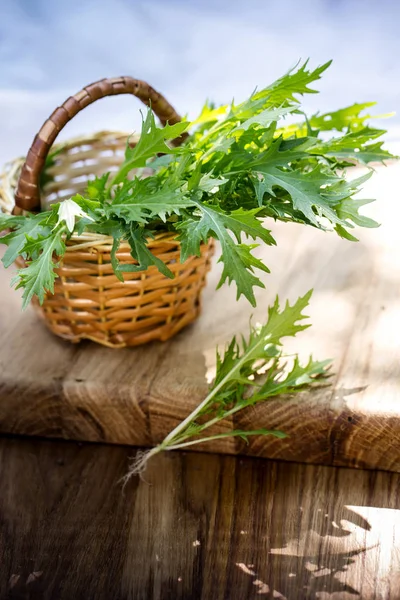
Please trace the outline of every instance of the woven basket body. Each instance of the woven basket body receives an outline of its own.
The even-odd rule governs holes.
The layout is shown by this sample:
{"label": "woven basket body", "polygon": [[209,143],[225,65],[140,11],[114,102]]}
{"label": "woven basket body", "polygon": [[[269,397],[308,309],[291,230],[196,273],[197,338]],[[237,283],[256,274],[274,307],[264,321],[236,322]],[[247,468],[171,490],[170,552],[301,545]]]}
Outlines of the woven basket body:
{"label": "woven basket body", "polygon": [[[68,241],[66,253],[60,265],[53,295],[48,294],[42,306],[35,300],[34,305],[44,318],[49,328],[57,335],[73,342],[89,339],[110,347],[134,346],[154,340],[166,341],[188,324],[196,319],[200,311],[200,293],[205,284],[214,248],[212,242],[201,245],[201,257],[192,257],[180,264],[180,246],[175,233],[164,232],[149,240],[148,245],[153,254],[165,262],[176,278],[170,279],[161,274],[156,267],[151,267],[145,271],[124,273],[124,283],[118,280],[112,268],[110,256],[113,239],[107,236],[89,233],[73,237]],[[92,136],[73,140],[53,148],[56,152],[50,166],[45,170],[45,182],[40,193],[42,210],[51,202],[58,202],[84,191],[88,180],[109,171],[114,172],[123,160],[128,134],[108,132],[102,132]],[[3,177],[0,198],[4,207],[10,209],[10,194],[14,193],[22,161],[11,167]],[[117,257],[122,264],[134,264],[129,244],[122,242]],[[22,176],[19,181],[20,189]]]}

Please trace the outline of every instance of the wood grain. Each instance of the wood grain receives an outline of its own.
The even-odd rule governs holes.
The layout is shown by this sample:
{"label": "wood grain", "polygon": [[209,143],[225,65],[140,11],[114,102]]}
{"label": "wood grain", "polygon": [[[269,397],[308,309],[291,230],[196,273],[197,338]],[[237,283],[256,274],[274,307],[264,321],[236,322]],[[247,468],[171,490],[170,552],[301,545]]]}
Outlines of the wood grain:
{"label": "wood grain", "polygon": [[400,598],[400,478],[398,474],[335,468],[195,453],[174,453],[154,458],[146,474],[146,481],[135,478],[122,490],[119,481],[126,471],[131,450],[121,447],[34,440],[0,439],[0,597],[10,600],[198,600],[275,599],[297,600],[330,599],[395,600]]}
{"label": "wood grain", "polygon": [[234,287],[226,287],[214,292],[220,273],[220,265],[215,264],[204,297],[203,315],[196,323],[167,343],[154,343],[140,348],[113,350],[86,343],[71,345],[52,336],[30,309],[21,314],[19,297],[8,286],[13,273],[0,271],[0,432],[123,444],[150,445],[158,442],[189,413],[204,396],[215,364],[215,346],[226,342],[235,333],[247,331],[251,312],[256,320],[265,320],[267,307],[278,291],[281,298],[293,301],[311,287],[315,289],[309,312],[313,326],[288,344],[288,351],[298,351],[306,359],[311,352],[319,359],[334,357],[335,376],[332,387],[292,398],[274,400],[237,415],[234,422],[226,422],[221,428],[276,428],[290,434],[286,441],[265,437],[253,438],[249,446],[240,441],[228,439],[192,448],[233,454],[237,453],[296,461],[400,471],[400,311],[398,263],[400,244],[394,213],[400,209],[391,195],[400,171],[398,165],[379,170],[365,196],[380,197],[374,215],[384,224],[380,229],[359,231],[359,244],[349,243],[333,235],[290,224],[271,224],[279,246],[272,248],[258,248],[273,272],[264,278],[266,289],[258,291],[258,307],[253,311],[244,299],[236,303]]}

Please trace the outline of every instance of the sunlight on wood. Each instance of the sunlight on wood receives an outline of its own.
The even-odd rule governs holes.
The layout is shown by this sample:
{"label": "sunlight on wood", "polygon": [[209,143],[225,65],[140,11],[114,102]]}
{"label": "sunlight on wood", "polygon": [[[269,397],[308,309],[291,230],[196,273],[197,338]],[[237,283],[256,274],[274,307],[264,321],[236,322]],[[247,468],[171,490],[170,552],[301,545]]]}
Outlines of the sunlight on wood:
{"label": "sunlight on wood", "polygon": [[[379,594],[383,598],[389,597],[391,589],[396,589],[393,585],[393,572],[400,572],[400,510],[372,507],[346,505],[349,517],[341,519],[339,524],[332,520],[332,515],[325,514],[326,528],[331,528],[331,534],[320,533],[313,529],[302,529],[299,537],[288,540],[282,548],[274,548],[269,551],[271,556],[282,557],[281,568],[285,568],[286,560],[292,558],[294,564],[301,565],[301,571],[288,573],[287,577],[303,580],[307,571],[308,584],[305,589],[316,591],[315,598],[331,598],[330,594],[324,592],[323,588],[335,589],[335,584],[342,593],[362,594],[362,598],[370,598],[372,593]],[[255,578],[252,584],[259,587],[258,593],[268,593],[272,589],[269,584],[262,579],[261,573],[249,569],[242,563],[235,563],[244,573]],[[277,598],[284,598],[277,589],[272,595]],[[331,558],[329,565],[320,557],[324,555]],[[320,508],[315,512],[322,512]]]}

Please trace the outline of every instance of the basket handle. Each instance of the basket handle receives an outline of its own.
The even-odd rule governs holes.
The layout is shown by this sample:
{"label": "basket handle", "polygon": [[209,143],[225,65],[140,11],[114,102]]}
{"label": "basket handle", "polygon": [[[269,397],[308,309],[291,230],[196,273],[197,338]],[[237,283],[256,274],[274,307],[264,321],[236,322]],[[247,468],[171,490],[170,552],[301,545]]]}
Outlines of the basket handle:
{"label": "basket handle", "polygon": [[[16,213],[21,210],[34,211],[40,210],[40,201],[39,178],[49,151],[59,133],[70,120],[85,107],[99,99],[107,96],[123,94],[132,94],[140,99],[145,104],[150,106],[163,125],[167,123],[172,124],[179,122],[181,118],[175,110],[162,95],[157,92],[145,82],[127,77],[109,78],[103,79],[87,86],[75,95],[68,98],[61,106],[57,108],[43,125],[33,142],[21,171],[15,195]],[[183,142],[186,136],[184,134],[174,141],[176,145]]]}

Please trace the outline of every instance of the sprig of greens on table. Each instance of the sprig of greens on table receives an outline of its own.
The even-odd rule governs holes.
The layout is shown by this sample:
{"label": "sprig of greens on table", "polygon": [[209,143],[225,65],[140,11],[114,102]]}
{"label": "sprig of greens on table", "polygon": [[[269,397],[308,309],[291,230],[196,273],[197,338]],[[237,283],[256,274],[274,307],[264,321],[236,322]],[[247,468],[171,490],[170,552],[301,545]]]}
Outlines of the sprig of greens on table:
{"label": "sprig of greens on table", "polygon": [[[160,128],[149,110],[143,122],[140,140],[134,148],[127,145],[125,160],[118,172],[90,181],[84,195],[77,195],[37,215],[15,216],[0,214],[0,230],[12,230],[0,240],[8,247],[2,262],[7,268],[20,255],[29,263],[15,277],[16,288],[23,288],[24,308],[35,295],[42,303],[47,292],[53,292],[58,262],[65,252],[67,239],[87,231],[110,235],[113,239],[112,264],[117,277],[123,282],[123,272],[144,270],[154,265],[167,277],[174,277],[167,265],[151,253],[146,244],[149,238],[162,231],[176,231],[181,242],[181,260],[200,253],[200,245],[211,237],[220,241],[223,269],[219,286],[226,281],[236,283],[238,297],[243,295],[255,306],[254,286],[264,287],[256,271],[269,271],[267,265],[252,254],[257,238],[269,246],[276,243],[268,228],[268,218],[306,224],[323,230],[331,228],[347,240],[356,240],[351,231],[355,225],[374,228],[377,224],[373,220],[359,214],[359,208],[370,201],[353,198],[372,172],[347,182],[345,172],[346,167],[393,158],[378,139],[385,131],[370,127],[366,122],[370,115],[362,115],[373,103],[357,104],[329,114],[306,117],[301,110],[298,96],[315,91],[308,86],[320,78],[330,62],[311,71],[306,62],[262,90],[256,91],[244,102],[215,108],[207,103],[196,121],[190,123],[186,121]],[[119,265],[117,253],[121,240],[130,242],[133,265]],[[177,147],[171,142],[186,132],[190,134],[182,145]],[[149,166],[154,170],[151,176],[141,179],[140,170]],[[127,177],[138,170],[133,178]]]}
{"label": "sprig of greens on table", "polygon": [[308,304],[312,291],[297,300],[291,307],[288,301],[284,307],[280,309],[278,297],[268,311],[266,324],[251,327],[248,337],[239,339],[234,337],[221,354],[217,349],[216,363],[216,374],[207,395],[191,414],[176,427],[159,445],[144,453],[138,453],[125,480],[144,471],[150,458],[163,451],[183,449],[194,444],[231,437],[238,437],[248,442],[248,437],[256,435],[270,435],[280,438],[285,438],[286,434],[280,431],[263,429],[249,430],[232,430],[221,433],[210,432],[209,428],[214,427],[223,420],[232,417],[238,412],[270,399],[279,395],[292,394],[312,388],[329,375],[328,366],[331,360],[317,361],[310,357],[307,363],[302,365],[297,356],[286,357],[282,348],[282,338],[295,335],[310,326],[301,322],[306,318],[303,311]]}

